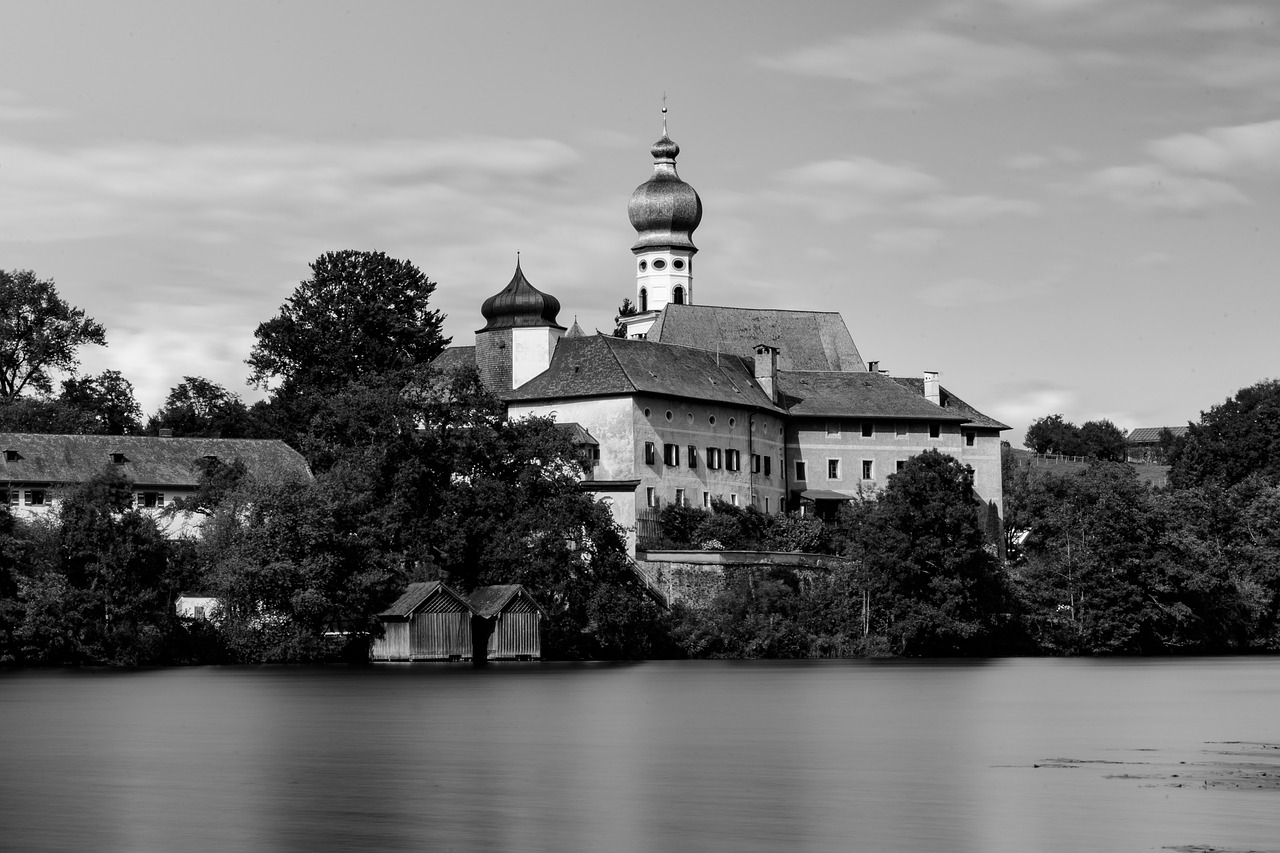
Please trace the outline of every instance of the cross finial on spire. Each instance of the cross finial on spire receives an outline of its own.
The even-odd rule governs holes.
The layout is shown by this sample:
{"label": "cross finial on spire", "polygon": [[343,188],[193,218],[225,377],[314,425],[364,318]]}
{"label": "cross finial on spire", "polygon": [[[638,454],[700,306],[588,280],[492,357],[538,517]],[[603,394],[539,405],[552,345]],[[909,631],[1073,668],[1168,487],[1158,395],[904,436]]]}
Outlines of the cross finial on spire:
{"label": "cross finial on spire", "polygon": [[663,95],[663,101],[661,110],[663,121],[663,129],[662,133],[665,138],[668,135],[667,128],[667,114],[668,110],[666,104],[666,94],[664,90]]}

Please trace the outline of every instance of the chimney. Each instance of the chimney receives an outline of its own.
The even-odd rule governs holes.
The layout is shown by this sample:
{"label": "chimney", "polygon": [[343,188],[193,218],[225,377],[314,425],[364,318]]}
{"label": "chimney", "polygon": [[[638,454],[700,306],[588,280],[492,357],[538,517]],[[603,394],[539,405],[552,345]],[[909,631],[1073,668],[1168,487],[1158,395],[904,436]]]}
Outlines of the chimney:
{"label": "chimney", "polygon": [[927,400],[935,405],[941,406],[940,396],[939,373],[936,371],[924,371],[924,395]]}
{"label": "chimney", "polygon": [[879,374],[879,363],[881,363],[878,360],[874,361],[868,361],[868,372],[875,374]]}
{"label": "chimney", "polygon": [[755,354],[754,365],[754,377],[772,402],[776,403],[778,398],[777,389],[777,359],[779,350],[775,347],[765,344],[757,344],[754,349]]}

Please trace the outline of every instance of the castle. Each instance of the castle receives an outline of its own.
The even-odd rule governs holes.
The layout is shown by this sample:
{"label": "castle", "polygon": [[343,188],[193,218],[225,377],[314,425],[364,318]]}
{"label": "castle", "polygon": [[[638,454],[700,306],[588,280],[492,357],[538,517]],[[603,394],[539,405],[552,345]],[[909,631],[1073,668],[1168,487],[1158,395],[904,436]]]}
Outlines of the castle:
{"label": "castle", "polygon": [[607,503],[634,548],[637,513],[671,504],[710,507],[713,498],[770,512],[822,511],[881,489],[910,456],[931,448],[949,454],[974,469],[976,497],[1002,516],[1000,431],[1010,428],[980,412],[940,385],[935,371],[919,377],[894,377],[863,360],[842,317],[836,312],[743,308],[701,304],[695,296],[693,234],[702,219],[702,199],[675,169],[680,147],[668,137],[664,123],[663,136],[652,146],[653,172],[631,195],[627,213],[635,230],[635,315],[620,319],[626,336],[585,335],[575,322],[569,330],[558,322],[560,301],[530,284],[518,263],[510,284],[482,304],[485,326],[476,332],[474,347],[452,347],[442,359],[449,364],[474,363],[484,383],[506,402],[510,417],[547,416],[572,429],[592,464],[582,487]]}

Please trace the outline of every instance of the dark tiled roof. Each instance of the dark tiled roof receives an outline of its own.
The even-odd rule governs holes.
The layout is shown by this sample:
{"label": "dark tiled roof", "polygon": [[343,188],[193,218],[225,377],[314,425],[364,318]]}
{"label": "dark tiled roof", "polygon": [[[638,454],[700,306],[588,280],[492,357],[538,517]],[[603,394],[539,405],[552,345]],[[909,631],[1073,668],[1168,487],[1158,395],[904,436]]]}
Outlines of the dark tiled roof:
{"label": "dark tiled roof", "polygon": [[545,614],[542,607],[525,591],[523,586],[519,584],[505,584],[477,588],[470,594],[469,599],[471,606],[480,617],[491,618],[500,612],[515,598],[523,594],[528,602],[534,607]]}
{"label": "dark tiled roof", "polygon": [[510,402],[626,395],[645,393],[778,411],[754,379],[750,361],[735,355],[720,355],[706,350],[601,336],[590,336],[581,338],[562,338],[555,349],[549,369],[519,388],[502,396]]}
{"label": "dark tiled roof", "polygon": [[647,336],[649,341],[750,356],[757,344],[767,344],[779,349],[779,369],[792,371],[865,371],[866,367],[840,314],[836,312],[798,311],[775,309],[752,309],[715,306],[669,304],[662,311]]}
{"label": "dark tiled roof", "polygon": [[[82,483],[110,467],[140,485],[196,487],[199,479],[199,462],[211,455],[226,463],[239,459],[256,479],[270,481],[311,477],[304,457],[280,440],[185,438],[163,438],[148,436],[64,435],[0,433],[0,451],[17,451],[19,459],[6,462],[8,454],[0,458],[0,480],[49,483]],[[122,454],[124,462],[112,463],[112,454]]]}
{"label": "dark tiled roof", "polygon": [[[1132,444],[1158,443],[1160,439],[1160,434],[1166,427],[1146,427],[1142,428],[1136,428],[1130,432],[1126,438],[1127,443]],[[1186,434],[1188,430],[1188,425],[1167,427],[1174,436],[1181,436]]]}
{"label": "dark tiled roof", "polygon": [[[943,408],[965,415],[968,419],[964,425],[1004,430],[1012,428],[987,416],[940,385],[940,401]],[[922,377],[893,377],[894,381],[910,389],[923,398],[924,392],[924,381]]]}
{"label": "dark tiled roof", "polygon": [[445,373],[449,373],[461,368],[476,367],[475,346],[455,346],[445,349],[432,363],[433,367]]}
{"label": "dark tiled roof", "polygon": [[437,594],[447,595],[458,602],[462,609],[475,611],[467,599],[440,581],[411,583],[404,594],[378,615],[383,618],[396,619],[404,619],[413,614]]}
{"label": "dark tiled roof", "polygon": [[598,446],[599,442],[595,438],[591,436],[590,432],[580,424],[575,422],[560,422],[555,425],[568,433],[571,442],[575,445],[593,445]]}
{"label": "dark tiled roof", "polygon": [[778,381],[783,403],[791,415],[804,416],[890,418],[936,420],[956,422],[967,421],[968,415],[934,405],[887,376],[868,372],[855,373],[839,372],[779,372]]}

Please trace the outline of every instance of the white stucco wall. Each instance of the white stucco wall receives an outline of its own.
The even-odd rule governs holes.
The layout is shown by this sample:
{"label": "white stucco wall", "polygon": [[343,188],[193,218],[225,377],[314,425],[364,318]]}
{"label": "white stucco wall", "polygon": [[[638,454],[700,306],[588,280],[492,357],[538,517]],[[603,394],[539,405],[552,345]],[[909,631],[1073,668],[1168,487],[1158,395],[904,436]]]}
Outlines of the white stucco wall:
{"label": "white stucco wall", "polygon": [[518,388],[548,368],[556,343],[562,335],[564,331],[545,327],[519,327],[511,330],[512,388]]}

